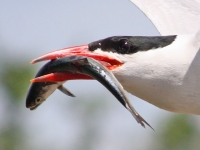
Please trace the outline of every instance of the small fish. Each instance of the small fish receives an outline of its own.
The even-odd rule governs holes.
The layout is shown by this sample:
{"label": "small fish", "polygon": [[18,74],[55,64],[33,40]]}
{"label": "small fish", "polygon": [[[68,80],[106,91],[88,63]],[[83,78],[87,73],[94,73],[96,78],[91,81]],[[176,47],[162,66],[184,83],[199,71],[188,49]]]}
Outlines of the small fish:
{"label": "small fish", "polygon": [[[29,108],[31,109],[29,110],[33,110],[35,109],[43,102],[57,89],[64,93],[65,94],[72,97],[75,97],[75,95],[70,92],[70,91],[63,86],[64,82],[66,82],[67,81],[63,81],[61,82],[38,82],[33,83],[30,85],[28,93],[26,97],[26,107]],[[35,77],[38,77],[49,73],[54,71],[50,68],[48,68],[48,63],[45,65],[40,69]]]}
{"label": "small fish", "polygon": [[[71,57],[67,57],[55,60],[50,62],[46,67],[50,68],[50,70],[54,70],[56,74],[57,73],[62,72],[66,72],[66,74],[69,72],[73,73],[77,73],[85,75],[88,75],[97,80],[109,90],[119,101],[126,109],[130,111],[130,112],[137,121],[139,123],[144,127],[145,127],[144,123],[146,124],[153,129],[137,112],[129,101],[124,92],[123,88],[116,78],[115,77],[107,68],[102,65],[97,61],[91,58],[89,58],[81,56],[69,56]],[[38,81],[41,82],[43,76],[38,78],[39,79]],[[37,79],[36,77],[33,81],[37,82]],[[46,79],[44,75],[44,80],[48,79],[47,78]],[[45,76],[47,77],[49,76],[47,75]]]}

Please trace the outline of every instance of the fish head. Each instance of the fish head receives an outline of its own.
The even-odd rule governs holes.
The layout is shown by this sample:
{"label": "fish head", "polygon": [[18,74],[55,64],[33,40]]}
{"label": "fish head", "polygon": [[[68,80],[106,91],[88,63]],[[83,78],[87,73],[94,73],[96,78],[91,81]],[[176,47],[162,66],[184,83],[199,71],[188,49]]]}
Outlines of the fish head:
{"label": "fish head", "polygon": [[62,83],[56,82],[58,83],[54,82],[39,82],[41,83],[37,82],[37,83],[35,82],[30,85],[28,93],[26,99],[26,107],[29,108],[31,109],[29,110],[33,110],[35,109],[49,97]]}
{"label": "fish head", "polygon": [[[41,83],[31,83],[31,84],[28,91],[26,98],[26,107],[31,109],[31,110],[35,109],[51,95],[56,89],[64,83],[65,82],[43,82]],[[51,72],[52,72],[56,71],[54,69],[56,68],[50,67],[51,68],[47,67],[50,66],[51,62],[52,61],[49,61],[39,70],[35,77],[39,77],[39,76],[47,74]]]}

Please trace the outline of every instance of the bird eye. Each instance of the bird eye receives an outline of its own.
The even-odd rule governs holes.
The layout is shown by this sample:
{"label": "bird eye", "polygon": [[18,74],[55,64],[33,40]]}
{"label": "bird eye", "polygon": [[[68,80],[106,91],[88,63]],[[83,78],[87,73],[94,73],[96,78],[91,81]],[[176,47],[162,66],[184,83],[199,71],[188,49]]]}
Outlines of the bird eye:
{"label": "bird eye", "polygon": [[129,42],[125,39],[123,39],[119,41],[119,51],[121,54],[125,54],[129,51],[130,47]]}
{"label": "bird eye", "polygon": [[38,104],[42,102],[42,98],[41,97],[37,97],[35,100],[36,103]]}

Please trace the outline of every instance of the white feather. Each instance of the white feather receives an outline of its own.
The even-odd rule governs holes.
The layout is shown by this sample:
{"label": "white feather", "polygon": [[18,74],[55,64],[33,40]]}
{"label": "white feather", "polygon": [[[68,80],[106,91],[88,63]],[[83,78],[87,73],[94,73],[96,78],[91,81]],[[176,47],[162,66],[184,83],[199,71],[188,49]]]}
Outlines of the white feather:
{"label": "white feather", "polygon": [[189,34],[197,32],[200,28],[200,1],[198,0],[130,0],[150,19],[162,36],[163,35],[172,35]]}

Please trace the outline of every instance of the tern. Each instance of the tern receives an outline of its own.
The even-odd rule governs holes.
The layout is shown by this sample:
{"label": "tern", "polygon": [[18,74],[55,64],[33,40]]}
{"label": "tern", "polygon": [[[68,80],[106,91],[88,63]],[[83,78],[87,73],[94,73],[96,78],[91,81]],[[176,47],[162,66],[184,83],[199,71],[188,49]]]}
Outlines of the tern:
{"label": "tern", "polygon": [[114,36],[95,41],[84,45],[66,48],[51,52],[33,60],[31,63],[34,63],[45,60],[58,59],[63,57],[75,55],[89,57],[101,62],[106,66],[109,66],[109,69],[121,84],[126,91],[162,109],[173,112],[180,113],[200,115],[200,54],[199,50],[200,46],[200,0],[150,0],[131,0],[152,22],[160,33],[162,36]]}

